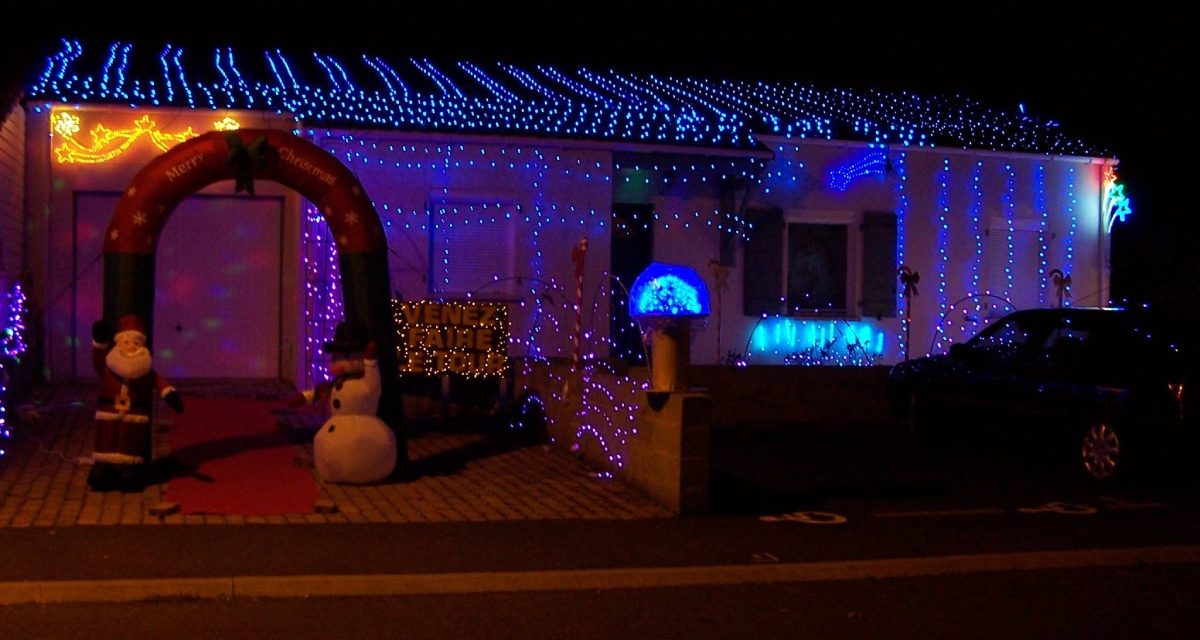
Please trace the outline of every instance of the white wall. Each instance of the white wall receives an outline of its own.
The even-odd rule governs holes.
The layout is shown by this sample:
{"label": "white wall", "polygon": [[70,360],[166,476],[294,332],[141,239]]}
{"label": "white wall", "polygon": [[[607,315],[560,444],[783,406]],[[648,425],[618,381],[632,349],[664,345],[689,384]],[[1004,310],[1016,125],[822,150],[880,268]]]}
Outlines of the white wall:
{"label": "white wall", "polygon": [[[521,339],[536,329],[543,356],[568,356],[576,297],[571,249],[581,238],[587,237],[583,323],[586,332],[593,317],[600,332],[607,335],[608,295],[596,295],[609,263],[609,220],[611,213],[611,155],[608,151],[571,148],[544,141],[485,140],[472,142],[415,134],[371,132],[335,134],[319,137],[318,143],[348,165],[358,176],[384,222],[389,244],[392,287],[405,299],[464,298],[469,292],[477,298],[510,300],[512,335]],[[444,257],[453,261],[480,260],[477,274],[467,274],[441,263]],[[525,345],[510,345],[510,355],[525,355]],[[541,316],[534,318],[535,300],[543,300]],[[508,264],[493,264],[492,257],[508,255]],[[491,241],[507,248],[485,246]]]}
{"label": "white wall", "polygon": [[[909,353],[913,357],[943,350],[950,342],[965,339],[1006,309],[1056,305],[1055,290],[1048,273],[1057,267],[1072,276],[1072,304],[1094,306],[1108,304],[1107,242],[1100,214],[1102,162],[1086,159],[919,148],[889,149],[890,173],[859,177],[843,193],[829,187],[828,171],[868,154],[867,145],[771,140],[776,159],[766,166],[763,184],[752,192],[747,207],[779,207],[787,220],[829,219],[872,211],[903,211],[903,261],[922,276],[913,303]],[[722,310],[723,351],[751,352],[751,363],[781,362],[796,339],[853,332],[876,343],[883,333],[883,363],[902,358],[903,326],[900,318],[864,318],[854,314],[838,319],[793,318],[762,320],[742,315],[743,252],[738,250]],[[655,232],[656,260],[686,264],[708,277],[708,262],[718,254],[719,238],[716,230],[687,230],[659,225]],[[657,208],[705,209],[720,206],[716,195],[682,196],[661,191],[653,198]],[[693,362],[710,363],[717,357],[715,317],[692,340]],[[851,287],[861,286],[861,275],[850,269]],[[940,323],[944,338],[934,341]],[[750,336],[757,325],[760,333],[753,342]],[[900,170],[907,175],[901,190]]]}
{"label": "white wall", "polygon": [[[1007,307],[1047,306],[1055,301],[1048,271],[1057,267],[1072,274],[1075,305],[1107,303],[1107,274],[1101,258],[1102,231],[1099,210],[1101,164],[1079,159],[913,148],[887,151],[891,170],[855,179],[844,192],[829,187],[829,172],[871,152],[865,144],[771,140],[772,158],[763,169],[763,180],[738,207],[779,207],[787,220],[861,220],[863,212],[905,211],[902,234],[904,262],[921,274],[920,295],[914,299],[909,352],[914,357],[966,338]],[[590,243],[585,284],[584,329],[594,328],[599,339],[607,333],[607,302],[603,280],[609,257],[609,214],[614,196],[609,152],[555,148],[542,141],[463,139],[434,135],[369,133],[324,136],[318,141],[356,171],[388,227],[393,285],[405,298],[460,297],[466,288],[486,297],[505,297],[506,288],[487,284],[498,268],[480,268],[475,286],[445,287],[441,258],[465,259],[439,230],[430,245],[430,208],[460,206],[458,224],[475,225],[488,214],[467,211],[470,202],[494,202],[519,220],[510,225],[485,221],[478,234],[501,243],[512,242],[512,266],[499,270],[501,276],[535,276],[554,283],[555,298],[539,322],[539,344],[551,355],[567,355],[573,311],[571,247],[586,233]],[[783,318],[763,320],[742,315],[743,257],[740,238],[721,306],[713,304],[714,317],[698,326],[691,345],[694,363],[716,362],[720,351],[751,352],[751,363],[779,362],[807,340],[849,335],[882,352],[880,362],[894,362],[903,356],[903,324],[900,317]],[[721,208],[719,182],[728,158],[703,158],[696,162],[661,161],[661,156],[629,156],[651,180],[648,199],[659,218],[654,224],[654,260],[691,266],[706,278],[715,293],[709,262],[719,257],[721,237],[711,212]],[[525,284],[506,290],[514,305],[513,336],[524,337],[531,331],[530,303],[544,287]],[[950,312],[949,305],[973,294],[990,294],[996,308],[975,308],[973,297]],[[852,303],[862,285],[863,271],[853,266],[849,273]],[[939,240],[944,206],[946,226],[944,242]],[[933,341],[940,322],[946,339]],[[594,349],[602,357],[606,352],[599,340]],[[717,349],[718,312],[722,341]],[[470,282],[458,272],[453,281]],[[592,301],[598,302],[593,324]],[[1065,260],[1069,243],[1073,260]]]}
{"label": "white wall", "polygon": [[[907,155],[909,208],[906,227],[905,261],[921,273],[921,296],[913,303],[912,355],[943,351],[948,343],[970,337],[984,320],[1003,311],[1008,307],[994,298],[986,298],[981,309],[972,301],[958,302],[969,294],[991,294],[1021,308],[1057,305],[1056,291],[1048,272],[1058,268],[1072,277],[1072,298],[1066,303],[1091,307],[1108,304],[1108,274],[1101,250],[1109,241],[1100,216],[1100,183],[1103,165],[1080,159],[921,150],[910,150]],[[938,238],[943,175],[947,176],[945,261],[940,258]],[[933,340],[942,314],[945,340]]]}
{"label": "white wall", "polygon": [[[90,367],[79,368],[80,354],[90,343],[90,300],[98,300],[100,292],[94,289],[103,271],[102,247],[94,228],[78,219],[80,198],[109,195],[117,198],[143,166],[162,151],[143,136],[129,146],[128,150],[105,162],[90,164],[60,162],[54,150],[65,142],[63,136],[52,134],[50,105],[30,105],[26,129],[29,141],[25,151],[30,174],[27,213],[31,268],[36,278],[30,294],[31,307],[45,311],[44,353],[47,378],[59,380],[91,376]],[[283,200],[282,257],[274,268],[281,271],[282,312],[277,301],[269,305],[280,317],[276,348],[270,357],[278,361],[282,378],[295,376],[300,330],[298,197],[288,188],[266,182],[256,184],[257,196]],[[87,107],[69,110],[79,117],[81,130],[74,139],[89,145],[91,128],[101,124],[112,129],[125,129],[145,114],[151,118],[160,132],[173,133],[191,128],[198,133],[213,130],[213,122],[230,114],[245,128],[292,128],[289,122],[270,114],[114,107]],[[233,182],[222,182],[199,191],[199,195],[233,195]],[[220,232],[192,239],[197,245],[219,244]],[[203,317],[205,302],[197,298],[197,317]],[[213,336],[213,349],[222,348]],[[270,251],[280,252],[278,244]]]}
{"label": "white wall", "polygon": [[[596,334],[585,350],[607,355],[610,220],[614,196],[613,151],[600,144],[387,132],[321,132],[312,138],[353,169],[374,201],[388,233],[392,287],[405,299],[474,295],[513,302],[513,335],[521,339],[535,330],[544,355],[568,356],[574,320],[575,287],[570,249],[584,236],[589,240],[584,287],[583,326]],[[887,149],[891,172],[861,176],[843,192],[829,187],[828,171],[863,157],[870,149],[863,144],[766,139],[772,157],[762,170],[762,180],[737,207],[779,207],[787,220],[826,219],[859,220],[864,212],[903,212],[903,261],[921,274],[920,295],[914,301],[909,354],[916,356],[946,346],[933,340],[944,313],[949,340],[967,337],[991,309],[949,312],[949,305],[969,294],[990,292],[1020,307],[1054,304],[1054,291],[1046,274],[1055,267],[1071,273],[1075,305],[1107,303],[1106,236],[1099,211],[1102,164],[1085,159],[922,148]],[[34,268],[33,305],[47,310],[46,360],[52,377],[69,376],[79,342],[70,291],[86,266],[60,258],[73,253],[78,233],[73,220],[75,193],[118,193],[157,150],[145,144],[104,165],[62,165],[55,161],[47,111],[35,107],[25,123],[26,137],[47,142],[26,145],[29,262]],[[649,199],[660,219],[654,223],[655,260],[690,265],[712,282],[709,263],[720,256],[720,170],[705,164],[728,165],[730,158],[687,156],[699,167],[654,171]],[[739,238],[720,311],[722,351],[751,352],[750,362],[779,362],[800,341],[849,332],[882,348],[884,363],[902,358],[901,318],[788,318],[763,320],[742,315],[742,242]],[[283,372],[300,377],[303,357],[296,347],[303,335],[301,248],[296,194],[266,183],[261,193],[284,197]],[[88,108],[77,110],[93,122],[127,122],[150,112],[165,130],[207,130],[220,112]],[[692,339],[693,362],[708,363],[718,360],[716,317]],[[238,113],[245,126],[290,126],[278,118]],[[466,273],[440,263],[448,255],[456,265],[474,260],[480,273]],[[660,155],[635,155],[628,149],[622,153],[654,167]],[[851,268],[849,285],[857,292],[864,274]],[[946,207],[945,242],[939,242],[941,208]],[[231,185],[206,188],[205,193],[229,194]],[[523,355],[526,345],[516,344],[509,353]],[[532,312],[541,299],[540,318]]]}

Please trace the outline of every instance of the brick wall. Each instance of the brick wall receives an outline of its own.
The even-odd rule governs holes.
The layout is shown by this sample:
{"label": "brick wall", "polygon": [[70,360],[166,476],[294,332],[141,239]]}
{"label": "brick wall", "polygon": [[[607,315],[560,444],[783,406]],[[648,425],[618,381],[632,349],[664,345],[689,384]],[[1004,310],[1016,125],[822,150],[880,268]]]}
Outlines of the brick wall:
{"label": "brick wall", "polygon": [[829,367],[771,366],[729,367],[692,365],[687,376],[691,386],[706,388],[713,399],[713,425],[759,424],[764,425],[815,424],[827,428],[888,420],[886,384],[889,367]]}

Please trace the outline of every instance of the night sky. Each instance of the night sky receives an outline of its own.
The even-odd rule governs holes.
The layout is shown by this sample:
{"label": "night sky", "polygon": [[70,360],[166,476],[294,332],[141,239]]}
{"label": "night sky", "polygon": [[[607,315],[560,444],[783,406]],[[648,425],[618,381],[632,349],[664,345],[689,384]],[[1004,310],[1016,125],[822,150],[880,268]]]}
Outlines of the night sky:
{"label": "night sky", "polygon": [[[846,10],[814,9],[808,4],[727,3],[713,7],[695,4],[647,9],[648,3],[505,3],[505,8],[471,13],[457,3],[425,6],[419,13],[403,14],[403,4],[389,3],[386,9],[333,10],[356,5],[341,1],[324,14],[287,7],[288,19],[240,8],[226,20],[203,23],[167,18],[162,5],[145,5],[143,14],[155,29],[100,15],[13,27],[1,44],[4,86],[35,72],[62,34],[101,44],[119,38],[159,47],[165,43],[205,47],[231,45],[243,49],[279,48],[353,54],[372,52],[391,58],[426,57],[439,61],[536,63],[750,79],[793,80],[822,86],[967,94],[998,108],[1015,111],[1021,103],[1031,115],[1058,120],[1067,132],[1108,149],[1121,160],[1119,175],[1133,201],[1134,216],[1114,232],[1113,283],[1115,296],[1200,319],[1200,304],[1193,281],[1200,276],[1200,242],[1182,231],[1184,216],[1191,214],[1184,171],[1196,161],[1185,158],[1197,109],[1183,97],[1196,83],[1195,54],[1188,50],[1200,41],[1200,22],[1182,15],[1101,3],[956,3],[937,9],[892,8],[883,11],[845,2]],[[177,7],[170,11],[214,11],[213,6]],[[585,12],[582,18],[564,15],[568,7]]]}

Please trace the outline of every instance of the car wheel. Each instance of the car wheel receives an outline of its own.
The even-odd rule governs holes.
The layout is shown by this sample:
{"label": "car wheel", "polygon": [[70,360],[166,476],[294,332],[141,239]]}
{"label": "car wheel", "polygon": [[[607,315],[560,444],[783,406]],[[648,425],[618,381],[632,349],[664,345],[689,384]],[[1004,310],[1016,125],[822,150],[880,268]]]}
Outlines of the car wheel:
{"label": "car wheel", "polygon": [[1099,481],[1110,480],[1122,466],[1122,443],[1116,431],[1108,423],[1098,422],[1088,427],[1085,431],[1082,439],[1081,452],[1081,460],[1085,471],[1090,478]]}

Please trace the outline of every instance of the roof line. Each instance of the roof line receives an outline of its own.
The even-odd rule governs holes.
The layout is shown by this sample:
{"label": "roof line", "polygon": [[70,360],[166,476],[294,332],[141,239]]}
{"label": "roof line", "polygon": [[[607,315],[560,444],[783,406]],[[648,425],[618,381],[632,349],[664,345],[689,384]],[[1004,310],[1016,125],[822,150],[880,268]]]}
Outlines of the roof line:
{"label": "roof line", "polygon": [[416,131],[322,127],[311,127],[301,123],[296,128],[306,130],[337,131],[356,136],[398,140],[417,140],[440,143],[460,143],[489,144],[505,146],[526,145],[544,148],[576,149],[621,152],[654,153],[716,157],[750,158],[773,159],[775,154],[770,149],[734,149],[677,145],[643,144],[628,142],[583,140],[570,138],[526,137]]}
{"label": "roof line", "polygon": [[1115,166],[1119,164],[1119,159],[1115,157],[1023,152],[1019,151],[999,151],[975,148],[966,148],[939,146],[923,146],[894,144],[835,139],[831,140],[808,138],[793,138],[761,134],[755,137],[763,144],[770,148],[783,144],[797,144],[868,149],[880,149],[913,153],[946,154],[1013,158],[1020,157],[1031,159]]}

